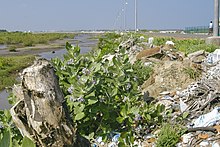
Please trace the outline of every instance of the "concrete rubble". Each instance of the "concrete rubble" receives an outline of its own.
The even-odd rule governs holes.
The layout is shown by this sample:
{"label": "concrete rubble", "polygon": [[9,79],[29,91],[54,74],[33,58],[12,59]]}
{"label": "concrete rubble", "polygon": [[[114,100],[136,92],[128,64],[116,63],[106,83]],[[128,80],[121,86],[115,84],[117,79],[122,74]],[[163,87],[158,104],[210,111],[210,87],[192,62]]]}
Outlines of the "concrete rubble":
{"label": "concrete rubble", "polygon": [[[189,147],[193,146],[206,147],[210,146],[213,147],[219,147],[220,145],[220,78],[220,49],[216,49],[213,53],[208,53],[202,50],[189,54],[186,58],[183,53],[179,52],[174,49],[174,42],[169,41],[163,46],[156,47],[152,45],[153,41],[153,38],[149,38],[149,43],[147,48],[140,50],[140,47],[137,52],[131,52],[133,55],[133,63],[137,60],[142,60],[146,66],[152,66],[153,63],[160,63],[164,61],[170,62],[171,61],[180,61],[181,65],[187,63],[187,66],[194,69],[202,73],[200,77],[197,78],[186,87],[180,85],[171,89],[165,89],[161,88],[163,84],[167,79],[159,77],[160,81],[154,74],[154,79],[150,78],[145,84],[145,88],[143,88],[143,93],[148,92],[149,95],[155,96],[157,95],[156,99],[158,104],[164,104],[167,109],[174,109],[173,118],[174,119],[183,114],[186,113],[188,114],[187,118],[184,122],[185,126],[188,130],[181,138],[181,141],[176,145],[179,147]],[[149,138],[140,144],[138,146],[155,146],[155,134],[153,138]],[[150,86],[157,82],[160,83],[160,90],[157,94],[153,95],[153,93],[149,91]],[[153,139],[154,140],[148,143],[149,139]],[[135,46],[132,46],[133,50],[134,50]],[[166,83],[163,87],[167,87]],[[161,74],[157,72],[156,75]],[[169,82],[172,83],[172,80]],[[154,89],[157,87],[153,87]]]}
{"label": "concrete rubble", "polygon": [[[187,131],[180,139],[180,142],[176,145],[179,147],[189,147],[193,146],[206,147],[220,147],[220,98],[220,49],[212,53],[208,53],[202,50],[187,55],[187,57],[182,53],[174,49],[175,43],[171,41],[166,42],[165,46],[153,46],[153,37],[151,37],[145,45],[146,46],[135,45],[135,40],[131,38],[125,42],[121,43],[118,48],[118,51],[123,48],[125,49],[125,53],[128,54],[131,63],[141,60],[147,66],[154,66],[155,73],[143,84],[142,89],[144,96],[147,100],[154,101],[158,104],[164,104],[167,110],[171,109],[175,110],[172,114],[173,122],[179,116],[183,115],[185,112],[187,115],[187,119],[183,122]],[[159,129],[154,132],[151,132],[144,136],[144,140],[136,140],[135,143],[137,147],[154,147],[157,139],[157,135],[160,131]],[[102,138],[97,138],[96,143],[92,146],[103,146],[116,147],[118,142],[118,138],[121,134],[116,134],[116,139],[111,142],[107,145],[103,145]],[[190,79],[184,71],[183,69],[189,69],[189,68],[201,73],[202,73],[200,77],[195,76],[194,79]],[[110,58],[110,56],[106,56],[106,58]],[[139,39],[144,39],[143,37]]]}

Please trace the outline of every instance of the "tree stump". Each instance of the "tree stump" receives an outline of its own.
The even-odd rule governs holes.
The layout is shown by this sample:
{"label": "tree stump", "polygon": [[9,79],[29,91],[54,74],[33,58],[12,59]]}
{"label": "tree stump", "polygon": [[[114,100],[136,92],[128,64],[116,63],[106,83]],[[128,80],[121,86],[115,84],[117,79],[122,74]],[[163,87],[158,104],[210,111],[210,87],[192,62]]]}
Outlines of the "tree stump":
{"label": "tree stump", "polygon": [[23,136],[27,136],[35,142],[37,146],[42,146],[49,147],[47,146],[56,147],[62,147],[66,146],[75,147],[87,147],[91,145],[88,140],[80,136],[77,132],[70,117],[68,109],[62,92],[59,86],[57,77],[55,74],[54,69],[51,63],[44,59],[38,59],[33,65],[25,69],[22,73],[22,79],[20,87],[17,86],[15,95],[20,100],[12,107],[10,111],[14,122],[22,134]]}

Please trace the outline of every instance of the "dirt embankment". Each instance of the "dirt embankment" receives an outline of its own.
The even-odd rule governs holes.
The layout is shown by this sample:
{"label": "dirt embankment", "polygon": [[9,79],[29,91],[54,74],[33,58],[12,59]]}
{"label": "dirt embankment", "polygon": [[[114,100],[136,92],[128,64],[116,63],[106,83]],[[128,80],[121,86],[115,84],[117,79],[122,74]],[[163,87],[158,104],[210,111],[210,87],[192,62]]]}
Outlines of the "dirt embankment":
{"label": "dirt embankment", "polygon": [[148,91],[150,95],[156,98],[157,97],[161,95],[159,94],[166,91],[174,94],[177,91],[183,90],[184,89],[191,83],[195,81],[195,79],[190,78],[189,74],[187,74],[184,70],[184,69],[191,68],[191,64],[189,60],[179,61],[159,61],[158,59],[158,62],[154,64],[153,69],[153,73],[149,79],[144,83],[142,87],[144,92]]}
{"label": "dirt embankment", "polygon": [[159,97],[164,95],[160,93],[168,93],[172,96],[176,94],[175,93],[184,89],[193,82],[194,82],[198,79],[201,72],[202,72],[201,63],[206,56],[206,54],[204,51],[200,51],[196,53],[193,53],[187,57],[185,57],[183,53],[176,51],[172,50],[172,46],[162,46],[160,47],[156,47],[142,50],[138,53],[136,55],[136,59],[140,59],[147,65],[151,64],[153,69],[153,73],[151,76],[142,86],[142,92],[149,92],[149,95],[155,98]]}

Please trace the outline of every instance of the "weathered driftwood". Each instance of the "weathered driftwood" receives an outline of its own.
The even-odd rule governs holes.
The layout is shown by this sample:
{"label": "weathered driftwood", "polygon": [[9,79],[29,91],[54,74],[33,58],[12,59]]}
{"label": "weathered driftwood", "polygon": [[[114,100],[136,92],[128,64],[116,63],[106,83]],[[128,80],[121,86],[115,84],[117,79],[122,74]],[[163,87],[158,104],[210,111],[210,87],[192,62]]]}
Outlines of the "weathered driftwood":
{"label": "weathered driftwood", "polygon": [[57,77],[55,75],[54,70],[52,66],[48,61],[43,59],[39,59],[30,67],[25,69],[22,74],[22,78],[21,87],[16,89],[16,93],[14,93],[20,100],[11,108],[11,112],[13,120],[16,125],[19,129],[22,135],[26,136],[30,138],[35,142],[37,146],[47,146],[58,147],[69,146],[86,147],[90,146],[89,141],[88,141],[79,135],[74,127],[69,115],[67,107],[61,89],[59,88],[58,81]]}

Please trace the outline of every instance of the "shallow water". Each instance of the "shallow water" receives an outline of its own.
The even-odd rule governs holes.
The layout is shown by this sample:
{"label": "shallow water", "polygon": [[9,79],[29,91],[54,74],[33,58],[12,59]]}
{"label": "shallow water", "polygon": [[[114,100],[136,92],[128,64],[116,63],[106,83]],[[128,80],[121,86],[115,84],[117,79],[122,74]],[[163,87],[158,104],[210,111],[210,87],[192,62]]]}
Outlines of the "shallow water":
{"label": "shallow water", "polygon": [[[74,46],[79,46],[81,50],[80,53],[82,54],[89,53],[87,52],[91,51],[92,47],[93,47],[97,44],[97,40],[93,40],[89,39],[91,36],[87,34],[81,34],[77,36],[72,40],[67,41]],[[58,58],[63,59],[63,55],[67,53],[67,50],[65,49],[60,49],[62,50],[58,50],[53,52],[48,52],[40,53],[39,56],[44,58],[50,60],[53,58]]]}
{"label": "shallow water", "polygon": [[9,95],[9,93],[5,90],[1,91],[0,92],[0,110],[9,109],[11,106],[8,101],[7,98]]}
{"label": "shallow water", "polygon": [[7,46],[3,44],[0,44],[0,49],[5,49]]}
{"label": "shallow water", "polygon": [[[88,38],[90,38],[92,34],[79,34],[81,35],[77,35],[73,40],[69,40],[69,43],[75,46],[78,45],[79,45],[81,50],[80,53],[83,54],[88,53],[92,48],[93,47],[97,45],[98,40],[92,40]],[[63,59],[63,55],[67,53],[66,49],[60,49],[62,50],[58,50],[53,53],[54,52],[48,52],[40,53],[39,56],[44,58],[48,60],[51,60],[53,58],[58,58]],[[10,108],[10,104],[8,102],[7,98],[9,94],[9,93],[6,92],[6,90],[2,90],[4,91],[0,91],[0,110],[4,109],[8,109]],[[4,45],[0,45],[0,50],[1,48],[2,47],[7,47]]]}

